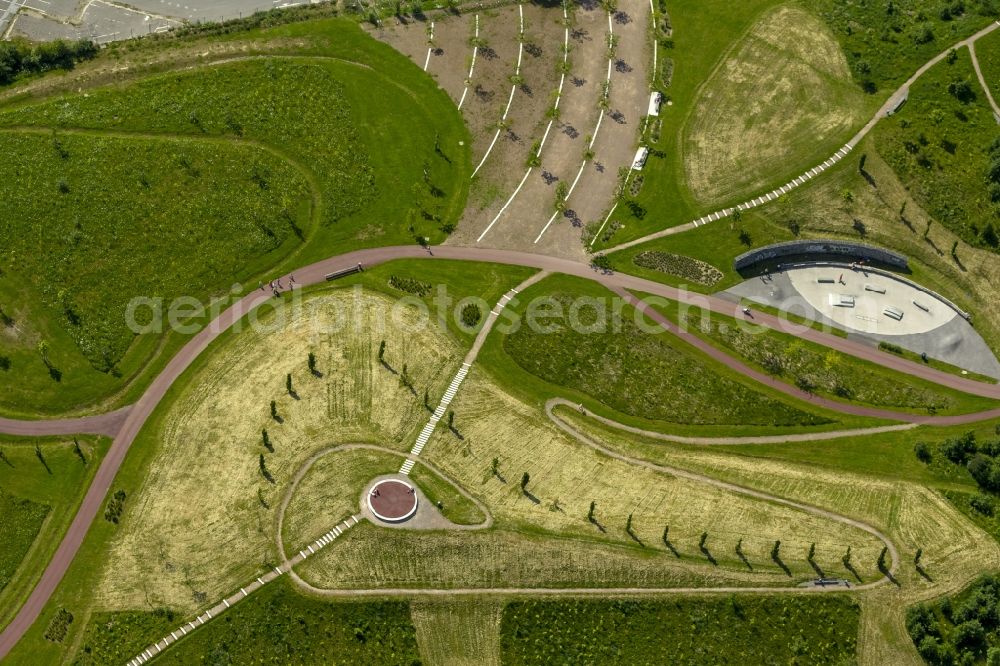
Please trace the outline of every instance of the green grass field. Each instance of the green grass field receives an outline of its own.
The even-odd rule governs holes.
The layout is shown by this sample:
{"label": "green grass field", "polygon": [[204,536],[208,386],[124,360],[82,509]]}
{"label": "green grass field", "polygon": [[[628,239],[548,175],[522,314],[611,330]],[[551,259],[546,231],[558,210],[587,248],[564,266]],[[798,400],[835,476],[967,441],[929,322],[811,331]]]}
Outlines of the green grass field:
{"label": "green grass field", "polygon": [[[5,626],[25,600],[50,559],[69,524],[109,444],[108,439],[79,438],[80,454],[77,454],[72,440],[48,439],[32,440],[0,437],[0,541],[5,545],[0,551],[0,627]],[[41,460],[34,448],[38,444]]]}
{"label": "green grass field", "polygon": [[431,599],[411,601],[411,617],[417,631],[417,639],[423,662],[427,664],[475,664],[483,666],[500,666],[499,627],[502,611],[502,603],[499,599],[470,598],[472,599],[438,600]]}
{"label": "green grass field", "polygon": [[31,546],[35,541],[50,510],[48,506],[3,493],[0,496],[0,505],[3,509],[3,518],[0,528],[5,546],[3,556],[0,560],[0,591],[6,588]]}
{"label": "green grass field", "polygon": [[854,663],[860,610],[855,602],[845,597],[804,598],[733,596],[727,597],[693,597],[651,601],[514,601],[504,608],[501,629],[501,647],[504,664],[592,663],[625,663],[719,664],[734,663],[838,664]]}
{"label": "green grass field", "polygon": [[912,430],[861,437],[849,437],[827,442],[788,444],[747,444],[713,447],[717,451],[743,456],[799,463],[820,469],[869,475],[886,479],[906,480],[932,487],[970,492],[975,490],[975,484],[967,472],[952,465],[937,464],[927,465],[916,459],[913,446],[919,441],[934,443],[950,437],[957,437],[971,431],[986,440],[994,431],[995,421],[969,426],[931,427],[923,426]]}
{"label": "green grass field", "polygon": [[[709,360],[665,332],[646,332],[638,327],[632,307],[622,307],[619,330],[615,330],[610,292],[583,280],[559,276],[543,281],[521,294],[523,320],[517,331],[501,333],[487,342],[486,367],[502,378],[502,384],[523,390],[533,386],[524,377],[535,377],[536,392],[543,401],[556,395],[585,396],[600,409],[635,418],[665,424],[700,426],[724,425],[741,426],[815,426],[838,420],[764,391]],[[538,296],[555,300],[537,307],[536,328],[530,325],[532,313],[524,311],[525,304]],[[596,303],[604,309],[609,319],[595,327]],[[579,296],[583,305],[571,307],[571,301]],[[555,319],[544,317],[559,312],[563,313]],[[502,349],[503,357],[491,350]]]}
{"label": "green grass field", "polygon": [[[187,637],[156,660],[166,664],[194,664],[384,663],[411,664],[419,661],[415,630],[411,622],[408,604],[404,602],[329,603],[308,598],[296,593],[287,582],[281,581],[261,590],[214,622]],[[178,619],[165,613],[130,613],[94,614],[87,628],[75,663],[82,666],[125,662],[170,631]]]}
{"label": "green grass field", "polygon": [[[152,73],[147,65],[110,86],[95,86],[107,78],[93,75],[84,87],[58,82],[0,106],[1,137],[18,159],[4,163],[9,178],[29,184],[5,202],[5,235],[15,240],[5,248],[1,279],[8,288],[0,307],[10,319],[0,332],[0,354],[11,363],[3,373],[19,390],[0,410],[44,414],[110,407],[134,398],[185,339],[181,334],[132,336],[122,319],[126,303],[134,296],[207,298],[226,294],[235,281],[244,283],[241,293],[275,272],[359,247],[414,242],[418,236],[440,242],[462,211],[467,188],[468,134],[448,97],[401,55],[367,36],[349,21],[327,20],[230,35],[220,42],[197,36],[151,47],[149,53],[171,52],[181,64],[205,43],[232,50],[253,39],[254,50],[266,56],[185,71]],[[55,222],[39,229],[24,222],[42,216]],[[49,371],[37,344],[46,342]],[[366,93],[375,84],[382,92],[374,98]]]}
{"label": "green grass field", "polygon": [[901,374],[797,338],[793,335],[761,327],[747,326],[738,320],[699,309],[687,309],[682,312],[678,303],[654,307],[683,328],[738,358],[745,360],[753,367],[793,385],[807,388],[812,393],[841,401],[920,413],[959,413],[988,410],[994,406],[995,401],[951,390],[921,379]]}
{"label": "green grass field", "polygon": [[[732,268],[732,259],[752,248],[783,240],[790,240],[794,237],[786,228],[769,222],[757,216],[746,214],[738,226],[732,221],[724,220],[682,233],[659,239],[608,255],[612,265],[616,270],[695,291],[713,293],[739,283],[744,279]],[[710,285],[700,284],[687,276],[643,267],[636,263],[636,257],[645,252],[665,252],[693,258],[711,265],[723,274],[722,279]],[[746,233],[741,240],[741,231]]]}
{"label": "green grass field", "polygon": [[[220,274],[244,279],[302,242],[295,237],[310,226],[309,183],[299,168],[252,144],[160,138],[135,139],[79,134],[0,133],[0,147],[12,157],[0,164],[0,178],[20,183],[3,202],[3,235],[9,239],[4,280],[12,285],[14,298],[3,305],[13,321],[0,338],[3,352],[11,357],[10,390],[3,393],[2,407],[15,410],[49,393],[58,404],[71,404],[120,381],[118,364],[135,338],[127,325],[128,301],[135,296],[166,297],[209,293],[218,288]],[[37,296],[74,344],[70,350],[38,328],[41,312],[17,298],[19,282],[25,292]],[[44,341],[51,349],[51,374],[37,346]],[[142,311],[137,322],[145,325],[149,315]],[[53,144],[69,156],[61,158]],[[162,267],[150,262],[162,258]]]}
{"label": "green grass field", "polygon": [[977,41],[975,47],[978,60],[986,82],[995,100],[1000,92],[1000,35],[994,32]]}
{"label": "green grass field", "polygon": [[[876,128],[874,144],[917,202],[940,223],[970,244],[996,250],[1000,248],[998,233],[997,204],[990,199],[1000,197],[1000,184],[993,185],[999,194],[992,194],[988,177],[991,161],[990,146],[1000,136],[995,119],[972,69],[967,49],[963,50],[953,62],[945,61],[935,66],[911,88],[908,102],[896,115]],[[959,84],[969,86],[968,94],[959,90],[950,93],[949,88]]]}
{"label": "green grass field", "polygon": [[895,0],[891,3],[859,2],[842,3],[835,0],[821,0],[809,4],[825,21],[839,41],[857,83],[868,92],[875,94],[889,92],[908,78],[923,64],[952,44],[965,38],[989,24],[999,14],[996,5],[989,0],[967,0],[963,2],[942,3],[935,0]]}
{"label": "green grass field", "polygon": [[477,525],[483,523],[486,517],[481,509],[473,502],[460,493],[453,485],[419,463],[410,474],[411,478],[433,504],[438,507],[440,511],[446,518],[459,525]]}
{"label": "green grass field", "polygon": [[[950,11],[948,20],[942,19],[944,5],[933,0],[902,0],[892,3],[838,2],[831,0],[782,6],[782,12],[808,10],[826,29],[808,31],[792,44],[778,40],[783,52],[768,52],[755,61],[734,59],[741,52],[754,57],[754,24],[781,4],[773,0],[734,3],[684,0],[667,4],[673,31],[671,39],[661,39],[660,58],[673,61],[671,85],[663,90],[674,103],[665,109],[650,136],[652,151],[643,173],[644,185],[633,206],[620,206],[612,220],[624,226],[610,238],[597,240],[596,248],[607,247],[668,227],[679,225],[726,206],[726,194],[715,200],[697,200],[685,174],[691,147],[689,127],[710,122],[695,111],[708,102],[722,104],[725,98],[740,100],[753,99],[756,105],[739,105],[740,117],[731,121],[742,129],[775,121],[790,126],[805,113],[824,118],[853,118],[835,131],[792,139],[777,169],[781,176],[801,173],[833,154],[895,88],[934,55],[986,25],[997,14],[992,2],[964,2],[965,12]],[[780,58],[801,69],[825,53],[835,53],[838,43],[848,71],[841,70],[834,84],[820,76],[821,85],[813,86],[817,108],[793,94],[777,95],[770,104],[757,104],[753,92],[761,77],[781,77],[774,63]],[[753,167],[709,187],[732,187],[733,179],[745,181],[747,198],[787,181],[769,171],[770,178],[759,177]],[[730,66],[763,66],[762,76],[743,78],[712,73],[723,70],[728,58]],[[858,91],[869,91],[860,98],[842,84],[849,73]],[[780,26],[786,36],[806,23],[807,19]],[[788,58],[807,42],[811,46],[796,57]],[[802,70],[815,78],[817,70]],[[744,132],[735,138],[742,141]]]}

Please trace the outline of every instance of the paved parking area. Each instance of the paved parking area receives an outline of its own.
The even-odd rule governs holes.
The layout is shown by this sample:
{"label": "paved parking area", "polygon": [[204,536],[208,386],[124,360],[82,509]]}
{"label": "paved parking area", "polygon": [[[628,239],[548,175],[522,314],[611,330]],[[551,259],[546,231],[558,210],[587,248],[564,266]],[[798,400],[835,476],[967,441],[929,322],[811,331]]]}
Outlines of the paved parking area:
{"label": "paved parking area", "polygon": [[[25,11],[18,14],[11,28],[11,34],[36,41],[89,38],[98,43],[104,43],[167,30],[180,25],[181,21],[122,7],[100,0],[93,0],[83,4],[79,14],[44,14]],[[69,6],[79,4],[65,0],[53,0],[53,11],[77,10]],[[37,3],[42,0],[26,0]]]}
{"label": "paved parking area", "polygon": [[320,2],[321,0],[290,1],[286,0],[129,0],[126,4],[108,0],[0,0],[0,36],[17,36],[36,41],[89,38],[101,43],[125,39],[153,32],[168,30],[184,22],[217,21],[237,18],[259,11]]}
{"label": "paved parking area", "polygon": [[139,10],[190,21],[212,21],[236,18],[258,11],[303,4],[309,4],[309,2],[297,2],[266,0],[130,0],[128,4]]}

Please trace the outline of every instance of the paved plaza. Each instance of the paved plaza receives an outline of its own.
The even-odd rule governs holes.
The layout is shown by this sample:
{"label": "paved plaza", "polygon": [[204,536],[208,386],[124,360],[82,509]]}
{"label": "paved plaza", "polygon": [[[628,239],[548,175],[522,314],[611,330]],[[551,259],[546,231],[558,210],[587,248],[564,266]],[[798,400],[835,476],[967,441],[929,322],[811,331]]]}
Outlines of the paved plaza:
{"label": "paved plaza", "polygon": [[849,338],[891,343],[973,372],[1000,379],[1000,363],[973,326],[945,301],[902,280],[884,274],[835,266],[809,266],[753,278],[727,290],[731,297],[748,299],[802,317],[827,324],[848,332]]}
{"label": "paved plaza", "polygon": [[134,0],[124,3],[107,0],[0,0],[0,34],[7,38],[20,37],[35,41],[88,38],[100,43],[122,40],[150,33],[167,31],[188,22],[228,20],[266,10],[318,2],[319,0],[296,2],[265,0]]}

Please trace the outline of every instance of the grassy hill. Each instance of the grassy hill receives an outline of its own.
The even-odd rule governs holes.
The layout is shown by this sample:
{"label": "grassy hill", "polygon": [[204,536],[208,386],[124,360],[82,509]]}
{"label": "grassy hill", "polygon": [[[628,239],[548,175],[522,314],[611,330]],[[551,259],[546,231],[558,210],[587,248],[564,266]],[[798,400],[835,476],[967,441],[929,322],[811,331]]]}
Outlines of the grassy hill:
{"label": "grassy hill", "polygon": [[[0,253],[1,308],[5,316],[0,325],[0,375],[16,389],[0,398],[0,411],[45,414],[104,408],[134,399],[154,372],[183,341],[184,335],[136,334],[125,321],[131,299],[191,297],[201,303],[250,289],[277,272],[359,247],[444,239],[461,212],[467,188],[468,142],[460,117],[444,93],[402,56],[365,35],[353,22],[329,19],[215,38],[190,37],[129,54],[134,61],[168,55],[175,71],[138,67],[123,77],[100,70],[115,65],[110,55],[61,80],[36,81],[0,109],[0,144],[11,158],[0,167],[0,178],[19,185],[2,204],[0,230],[10,240]],[[252,48],[255,55],[182,66],[198,47],[246,51]]]}

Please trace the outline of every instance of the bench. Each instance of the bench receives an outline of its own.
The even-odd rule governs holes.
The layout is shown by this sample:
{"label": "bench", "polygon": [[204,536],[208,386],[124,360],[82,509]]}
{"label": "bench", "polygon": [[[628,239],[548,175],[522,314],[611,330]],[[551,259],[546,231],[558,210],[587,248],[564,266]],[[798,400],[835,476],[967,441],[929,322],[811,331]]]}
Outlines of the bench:
{"label": "bench", "polygon": [[915,306],[924,311],[929,313],[930,312],[928,307],[919,302],[915,300],[911,301]]}
{"label": "bench", "polygon": [[903,311],[899,310],[898,308],[892,307],[888,307],[883,310],[883,314],[897,321],[901,321],[904,315]]}
{"label": "bench", "polygon": [[361,272],[363,269],[360,263],[355,266],[339,270],[326,275],[325,277],[326,281],[330,281],[356,273]]}
{"label": "bench", "polygon": [[886,294],[886,288],[867,284],[865,286],[865,290],[869,292],[880,294]]}

